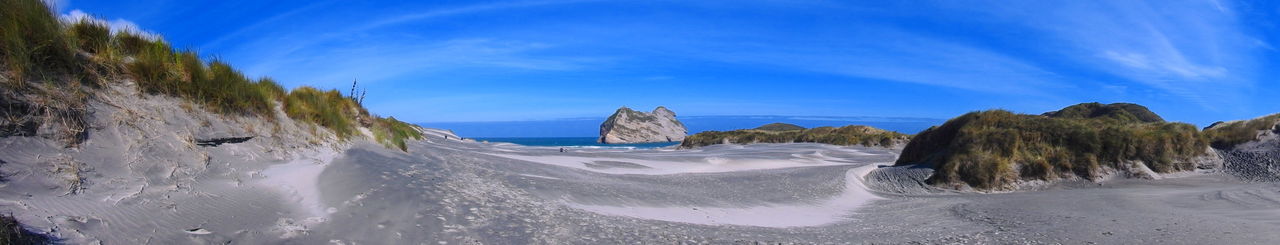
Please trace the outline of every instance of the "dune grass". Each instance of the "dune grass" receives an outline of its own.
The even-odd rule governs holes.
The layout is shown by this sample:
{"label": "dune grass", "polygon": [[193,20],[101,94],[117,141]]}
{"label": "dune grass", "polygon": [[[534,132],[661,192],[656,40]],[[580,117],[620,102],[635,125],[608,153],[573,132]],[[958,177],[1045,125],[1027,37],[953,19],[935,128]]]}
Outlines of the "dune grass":
{"label": "dune grass", "polygon": [[110,49],[118,50],[135,60],[125,65],[128,74],[132,76],[142,91],[153,94],[161,94],[184,98],[204,105],[206,109],[219,113],[246,116],[262,116],[269,119],[274,119],[273,106],[282,96],[284,89],[273,81],[265,78],[257,81],[250,79],[228,64],[220,60],[204,61],[196,51],[177,51],[162,40],[153,40],[126,31],[116,37]]}
{"label": "dune grass", "polygon": [[372,127],[374,136],[377,141],[381,142],[389,147],[397,148],[403,150],[407,150],[406,141],[411,139],[414,140],[421,140],[424,136],[417,130],[417,126],[396,120],[393,116],[388,118],[377,118],[374,123],[375,127]]}
{"label": "dune grass", "polygon": [[[69,146],[73,146],[85,139],[87,127],[85,107],[90,94],[85,89],[98,86],[96,65],[77,55],[77,43],[72,32],[56,16],[44,2],[31,0],[0,0],[0,137],[13,135],[24,136],[34,136],[38,134],[62,141]],[[81,33],[87,35],[92,30]]]}
{"label": "dune grass", "polygon": [[84,18],[70,24],[68,28],[69,34],[72,38],[76,47],[85,52],[92,54],[102,54],[107,52],[114,51],[111,47],[112,37],[111,30],[107,23],[89,18]]}
{"label": "dune grass", "polygon": [[[357,133],[357,127],[370,127],[371,131],[384,133],[385,137],[373,137],[386,144],[404,149],[402,140],[420,138],[421,134],[414,126],[388,118],[379,118],[369,114],[352,96],[343,96],[335,90],[323,91],[306,86],[287,91],[271,78],[250,79],[226,62],[217,59],[205,60],[194,50],[177,50],[161,38],[126,30],[113,32],[104,21],[87,18],[65,24],[42,0],[0,0],[0,49],[0,71],[5,79],[2,85],[10,93],[0,94],[3,104],[16,104],[15,109],[0,111],[6,116],[37,113],[25,107],[38,107],[44,101],[57,101],[61,95],[49,95],[42,99],[28,99],[21,96],[46,94],[31,88],[33,84],[52,83],[48,90],[81,91],[81,85],[94,85],[103,81],[133,80],[142,92],[181,98],[199,105],[211,112],[233,116],[259,117],[275,121],[275,105],[280,104],[291,119],[314,124],[330,129],[342,139]],[[0,125],[0,128],[30,127],[24,124]],[[83,112],[84,103],[73,104]]]}
{"label": "dune grass", "polygon": [[1123,122],[1166,122],[1163,118],[1148,109],[1144,106],[1130,103],[1121,103],[1103,104],[1096,102],[1090,103],[1083,103],[1070,106],[1057,111],[1049,112],[1042,114],[1045,116],[1057,118],[1090,119],[1104,119],[1115,120]]}
{"label": "dune grass", "polygon": [[932,127],[915,136],[906,147],[896,165],[924,163],[931,164],[936,171],[928,181],[933,184],[954,186],[967,185],[981,190],[1010,189],[1018,180],[1050,180],[1074,175],[1088,179],[1098,179],[1103,173],[1103,167],[1121,168],[1134,161],[1142,161],[1153,170],[1160,173],[1190,170],[1195,167],[1188,160],[1204,154],[1209,143],[1193,125],[1183,123],[1145,122],[1130,120],[1118,120],[1111,116],[1089,117],[1054,117],[1020,114],[1002,110],[991,110],[969,113],[950,120],[939,126]]}
{"label": "dune grass", "polygon": [[772,123],[764,125],[754,128],[755,130],[772,131],[783,131],[800,130],[804,130],[805,128],[797,125],[784,123]]}
{"label": "dune grass", "polygon": [[1225,122],[1218,123],[1206,129],[1204,132],[1210,143],[1214,148],[1223,149],[1230,149],[1237,145],[1258,139],[1259,131],[1271,130],[1270,131],[1280,132],[1280,127],[1277,127],[1280,122],[1280,114],[1274,114],[1244,121]]}
{"label": "dune grass", "polygon": [[335,90],[323,91],[308,87],[301,87],[292,91],[285,97],[284,106],[286,114],[295,119],[313,122],[330,129],[340,138],[344,138],[355,133],[356,124],[355,117],[359,115],[355,110],[355,103]]}
{"label": "dune grass", "polygon": [[37,0],[0,0],[0,27],[0,56],[6,75],[11,78],[5,86],[10,89],[21,88],[30,80],[44,81],[56,77],[78,72],[79,65],[75,56],[75,43],[69,37],[63,24],[45,3]]}
{"label": "dune grass", "polygon": [[692,148],[717,144],[722,144],[726,142],[739,144],[758,143],[819,143],[839,145],[852,145],[894,147],[899,142],[905,141],[911,136],[896,132],[888,131],[866,126],[856,125],[845,126],[837,128],[833,127],[821,127],[810,129],[793,129],[796,127],[784,127],[790,130],[775,130],[780,128],[776,126],[763,127],[770,130],[751,129],[728,131],[705,131],[690,136],[681,142],[681,148]]}

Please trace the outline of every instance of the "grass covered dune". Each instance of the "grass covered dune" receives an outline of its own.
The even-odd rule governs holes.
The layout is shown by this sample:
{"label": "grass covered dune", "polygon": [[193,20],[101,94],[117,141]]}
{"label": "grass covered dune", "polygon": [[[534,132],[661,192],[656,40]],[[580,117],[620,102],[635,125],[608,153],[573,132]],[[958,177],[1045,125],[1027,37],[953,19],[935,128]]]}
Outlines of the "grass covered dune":
{"label": "grass covered dune", "polygon": [[892,147],[899,146],[909,139],[910,135],[885,130],[867,126],[854,125],[839,127],[821,127],[808,129],[795,125],[780,123],[774,123],[751,129],[727,131],[711,131],[701,132],[690,136],[681,142],[680,148],[693,148],[710,145],[719,144],[777,143],[819,143],[839,145],[857,145],[873,147]]}
{"label": "grass covered dune", "polygon": [[1168,173],[1195,169],[1197,158],[1213,154],[1208,145],[1217,133],[1202,133],[1195,126],[1185,123],[1167,122],[1140,105],[1086,103],[1039,115],[1020,114],[1002,110],[993,110],[973,112],[954,118],[939,126],[932,127],[915,136],[905,148],[895,165],[926,164],[936,170],[927,181],[932,185],[958,188],[971,187],[980,190],[1007,190],[1016,188],[1017,182],[1032,180],[1053,180],[1076,177],[1091,180],[1098,180],[1115,170],[1132,170],[1146,168],[1157,173]]}
{"label": "grass covered dune", "polygon": [[49,134],[74,146],[85,137],[86,102],[98,88],[133,81],[142,92],[181,98],[206,110],[226,116],[257,117],[275,122],[277,104],[291,119],[315,124],[330,130],[342,140],[359,132],[358,127],[367,128],[378,143],[405,150],[405,140],[422,138],[417,127],[394,119],[371,115],[354,95],[343,95],[334,89],[326,91],[305,86],[288,91],[270,78],[249,78],[230,65],[217,59],[205,60],[196,51],[176,49],[159,37],[128,30],[113,30],[103,21],[90,18],[75,20],[60,20],[47,4],[38,0],[0,0],[0,78],[0,116],[6,119],[0,126],[0,136],[20,135],[35,136],[39,128],[56,128],[57,133]]}
{"label": "grass covered dune", "polygon": [[1210,139],[1210,143],[1213,147],[1221,149],[1231,149],[1238,145],[1259,139],[1262,133],[1270,132],[1275,133],[1280,133],[1280,114],[1273,114],[1253,119],[1228,122],[1217,122],[1205,129],[1206,137]]}

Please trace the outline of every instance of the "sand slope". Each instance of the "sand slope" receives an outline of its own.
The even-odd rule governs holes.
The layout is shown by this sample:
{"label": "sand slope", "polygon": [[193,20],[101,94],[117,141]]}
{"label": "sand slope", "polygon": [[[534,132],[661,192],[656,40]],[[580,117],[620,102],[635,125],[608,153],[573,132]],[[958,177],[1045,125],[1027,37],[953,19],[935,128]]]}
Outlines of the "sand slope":
{"label": "sand slope", "polygon": [[[918,183],[929,174],[921,169],[887,167],[899,154],[891,149],[805,144],[718,145],[689,150],[560,149],[462,141],[447,131],[428,129],[426,139],[409,143],[407,153],[361,139],[336,141],[298,125],[275,128],[257,119],[229,119],[186,109],[171,99],[130,94],[130,88],[118,88],[116,100],[97,102],[91,138],[81,147],[69,149],[46,139],[23,137],[0,138],[0,174],[0,212],[12,212],[21,222],[75,244],[416,244],[583,244],[711,242],[884,243],[1073,243],[1272,244],[1280,238],[1280,185],[1270,182],[1247,182],[1228,174],[1197,174],[1158,180],[1115,180],[1104,184],[1064,183],[1040,191],[993,194],[940,192]],[[197,137],[255,136],[249,141],[204,147],[191,143]]]}

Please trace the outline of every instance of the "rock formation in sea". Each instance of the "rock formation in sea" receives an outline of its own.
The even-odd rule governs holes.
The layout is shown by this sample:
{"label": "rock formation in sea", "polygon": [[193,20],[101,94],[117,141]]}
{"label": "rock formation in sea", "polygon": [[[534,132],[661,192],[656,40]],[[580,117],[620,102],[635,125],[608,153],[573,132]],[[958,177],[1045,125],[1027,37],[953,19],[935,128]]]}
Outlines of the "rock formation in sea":
{"label": "rock formation in sea", "polygon": [[636,111],[626,107],[622,107],[601,124],[599,142],[609,144],[668,142],[676,142],[684,140],[688,132],[685,126],[677,120],[674,112],[664,107],[660,106],[648,113]]}

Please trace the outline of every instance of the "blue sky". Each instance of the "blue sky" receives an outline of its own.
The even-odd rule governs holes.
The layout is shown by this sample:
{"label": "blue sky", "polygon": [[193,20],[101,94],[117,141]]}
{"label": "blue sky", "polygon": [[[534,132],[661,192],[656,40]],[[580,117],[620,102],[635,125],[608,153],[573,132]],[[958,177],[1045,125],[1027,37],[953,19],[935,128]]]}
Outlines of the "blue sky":
{"label": "blue sky", "polygon": [[1167,119],[1205,125],[1220,120],[1243,119],[1280,112],[1276,46],[1280,4],[1269,2],[1199,1],[878,1],[871,3],[815,1],[554,1],[471,2],[455,1],[100,1],[66,0],[57,4],[63,14],[91,13],[120,27],[133,26],[160,34],[177,46],[194,48],[227,61],[253,76],[272,76],[289,88],[302,85],[345,89],[355,77],[369,88],[366,104],[375,113],[412,122],[501,121],[606,116],[621,105],[647,110],[662,104],[683,115],[798,115],[950,118],[969,111],[999,108],[1035,114],[1082,102],[1132,102],[1146,105]]}

